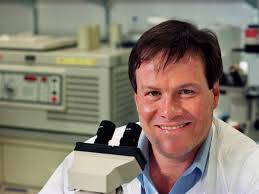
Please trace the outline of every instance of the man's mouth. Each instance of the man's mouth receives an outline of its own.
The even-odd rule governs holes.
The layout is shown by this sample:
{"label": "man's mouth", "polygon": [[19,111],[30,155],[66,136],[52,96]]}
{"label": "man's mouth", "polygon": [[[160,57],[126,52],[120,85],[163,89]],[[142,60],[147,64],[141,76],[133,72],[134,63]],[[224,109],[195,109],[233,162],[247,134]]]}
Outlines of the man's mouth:
{"label": "man's mouth", "polygon": [[159,128],[163,130],[169,131],[183,128],[190,124],[192,122],[189,122],[185,123],[177,125],[159,125]]}

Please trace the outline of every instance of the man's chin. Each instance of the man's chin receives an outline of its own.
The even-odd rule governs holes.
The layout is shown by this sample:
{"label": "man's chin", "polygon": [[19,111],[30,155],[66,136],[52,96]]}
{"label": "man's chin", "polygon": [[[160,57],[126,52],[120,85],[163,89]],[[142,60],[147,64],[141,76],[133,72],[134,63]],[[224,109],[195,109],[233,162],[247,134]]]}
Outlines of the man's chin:
{"label": "man's chin", "polygon": [[166,145],[165,141],[163,144],[160,143],[156,145],[157,149],[157,151],[159,154],[164,156],[168,158],[180,160],[185,159],[190,156],[192,152],[195,152],[195,149],[191,149],[193,148],[186,146],[188,145],[182,145],[172,144]]}

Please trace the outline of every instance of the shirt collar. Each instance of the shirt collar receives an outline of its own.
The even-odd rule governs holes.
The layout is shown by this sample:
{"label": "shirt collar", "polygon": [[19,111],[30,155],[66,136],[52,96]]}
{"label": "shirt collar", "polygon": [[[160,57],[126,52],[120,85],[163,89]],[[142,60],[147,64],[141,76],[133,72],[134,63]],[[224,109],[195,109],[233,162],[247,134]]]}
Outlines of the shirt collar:
{"label": "shirt collar", "polygon": [[141,150],[143,154],[147,161],[149,161],[149,142],[143,131],[142,129],[142,131],[139,138],[138,142],[138,146]]}
{"label": "shirt collar", "polygon": [[202,175],[204,171],[206,166],[207,160],[209,153],[211,141],[213,132],[212,129],[209,132],[209,133],[205,141],[200,148],[191,166],[192,168],[192,165],[194,169],[196,167],[201,171]]}

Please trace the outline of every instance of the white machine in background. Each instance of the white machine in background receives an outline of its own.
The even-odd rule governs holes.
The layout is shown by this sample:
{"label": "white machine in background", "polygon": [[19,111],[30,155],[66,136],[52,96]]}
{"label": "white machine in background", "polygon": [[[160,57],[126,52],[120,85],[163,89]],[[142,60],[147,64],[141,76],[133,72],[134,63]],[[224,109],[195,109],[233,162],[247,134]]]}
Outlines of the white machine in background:
{"label": "white machine in background", "polygon": [[[101,120],[106,119],[112,120],[119,125],[123,125],[130,121],[135,121],[137,116],[131,88],[128,77],[127,64],[130,50],[124,49],[98,48],[95,43],[94,50],[87,51],[70,46],[77,44],[75,38],[20,34],[12,36],[8,35],[0,36],[0,157],[0,193],[7,194],[15,194],[19,193],[30,194],[36,194],[67,154],[71,152],[75,142],[85,140],[96,133],[96,127]],[[88,42],[84,39],[79,39],[83,45]],[[90,33],[95,35],[95,41],[99,40],[97,33]],[[36,171],[38,176],[34,177]],[[47,158],[49,159],[42,163]]]}
{"label": "white machine in background", "polygon": [[122,125],[129,121],[135,121],[137,118],[131,87],[128,79],[127,66],[127,62],[129,54],[129,50],[104,48],[88,52],[79,50],[74,47],[69,49],[61,49],[54,51],[28,51],[0,50],[0,125],[10,127],[71,133],[83,134],[91,136],[96,133],[96,127],[100,120],[107,119],[114,120],[118,125]]}
{"label": "white machine in background", "polygon": [[6,34],[0,35],[0,48],[3,49],[9,49],[34,50],[38,50],[43,51],[56,49],[60,48],[69,47],[76,45],[76,38],[74,37],[64,36],[60,36],[40,35],[34,35],[26,33],[21,33],[14,35],[10,35]]}

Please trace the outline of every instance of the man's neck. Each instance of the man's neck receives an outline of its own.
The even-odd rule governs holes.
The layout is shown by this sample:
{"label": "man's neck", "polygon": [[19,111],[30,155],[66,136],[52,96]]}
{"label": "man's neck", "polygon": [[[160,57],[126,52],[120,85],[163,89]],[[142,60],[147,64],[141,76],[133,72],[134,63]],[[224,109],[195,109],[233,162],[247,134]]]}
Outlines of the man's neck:
{"label": "man's neck", "polygon": [[179,178],[193,162],[195,157],[198,150],[198,147],[196,150],[191,153],[188,154],[188,156],[185,156],[179,159],[173,158],[169,158],[163,157],[160,153],[155,151],[151,149],[150,152],[150,171],[149,169],[150,177],[159,193],[163,194],[164,193],[169,193],[171,189]]}

